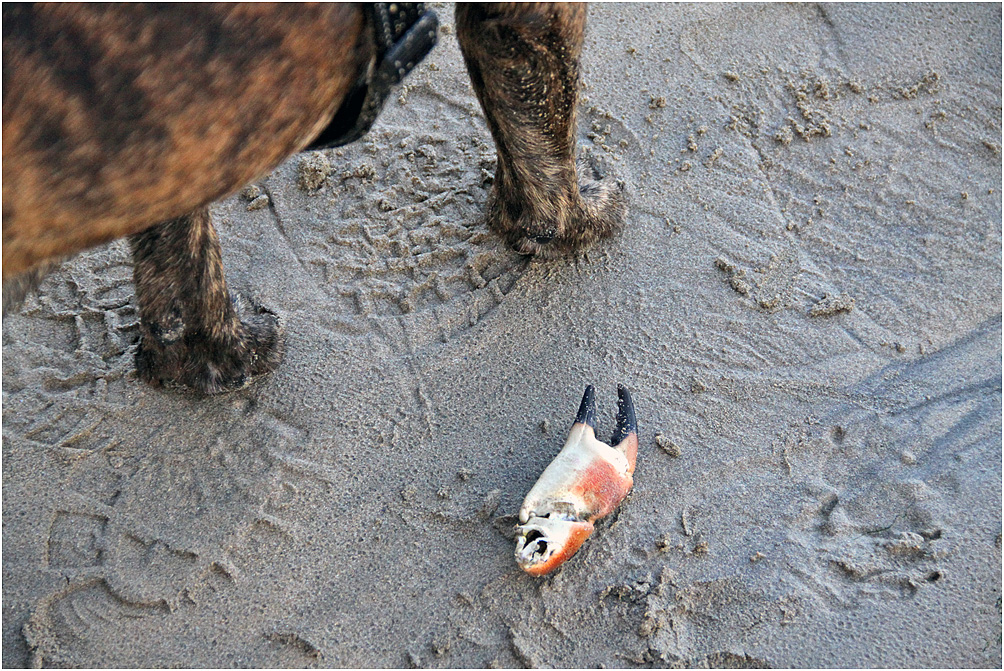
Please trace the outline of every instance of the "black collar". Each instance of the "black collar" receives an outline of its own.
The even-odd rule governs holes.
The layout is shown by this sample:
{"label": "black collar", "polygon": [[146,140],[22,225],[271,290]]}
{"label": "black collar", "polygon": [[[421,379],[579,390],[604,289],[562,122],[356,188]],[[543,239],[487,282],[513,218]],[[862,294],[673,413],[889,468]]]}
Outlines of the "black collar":
{"label": "black collar", "polygon": [[320,149],[348,144],[362,137],[374,123],[389,93],[436,45],[439,23],[435,12],[425,10],[424,3],[366,3],[365,10],[373,28],[376,51],[375,66],[367,69],[344,100],[334,118],[307,149]]}

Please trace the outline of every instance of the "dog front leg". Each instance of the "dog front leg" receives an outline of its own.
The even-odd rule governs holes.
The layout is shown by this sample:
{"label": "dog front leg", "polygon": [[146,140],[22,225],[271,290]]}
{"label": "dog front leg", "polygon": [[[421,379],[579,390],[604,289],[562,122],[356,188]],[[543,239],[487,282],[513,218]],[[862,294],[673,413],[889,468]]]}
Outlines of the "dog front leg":
{"label": "dog front leg", "polygon": [[583,248],[617,231],[624,221],[626,207],[623,184],[609,176],[602,176],[595,162],[575,159],[579,61],[587,12],[583,4],[507,3],[503,4],[458,4],[456,11],[457,35],[467,68],[497,148],[498,164],[494,188],[488,204],[487,224],[519,253],[555,255]]}
{"label": "dog front leg", "polygon": [[203,207],[185,216],[167,221],[129,237],[134,260],[134,277],[142,337],[136,356],[137,371],[141,378],[154,385],[169,382],[184,384],[209,395],[243,387],[255,376],[271,371],[281,361],[281,336],[277,318],[265,312],[244,317],[244,322],[226,286],[219,242],[207,208]]}

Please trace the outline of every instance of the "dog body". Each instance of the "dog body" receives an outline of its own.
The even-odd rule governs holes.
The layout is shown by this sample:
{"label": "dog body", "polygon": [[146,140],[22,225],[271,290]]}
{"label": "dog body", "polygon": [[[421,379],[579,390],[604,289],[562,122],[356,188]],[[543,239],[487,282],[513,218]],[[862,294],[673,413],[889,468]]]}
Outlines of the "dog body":
{"label": "dog body", "polygon": [[[268,312],[240,316],[228,292],[208,205],[269,172],[288,156],[306,147],[330,123],[361,74],[372,69],[376,55],[373,23],[364,7],[350,4],[295,5],[105,4],[3,5],[3,270],[5,305],[10,286],[81,249],[129,235],[142,337],[136,356],[139,375],[151,383],[178,382],[208,393],[244,386],[251,377],[271,370],[281,359],[278,321]],[[575,110],[585,13],[583,5],[457,5],[456,25],[463,55],[498,149],[497,175],[487,214],[488,225],[521,253],[567,252],[611,233],[621,224],[625,210],[621,184],[575,162]]]}
{"label": "dog body", "polygon": [[268,172],[317,134],[334,113],[358,72],[371,57],[362,36],[363,13],[354,5],[293,6],[236,5],[217,7],[202,5],[47,4],[4,9],[3,124],[3,275],[5,280],[50,257],[75,253],[92,245],[129,235],[192,211],[228,194]]}

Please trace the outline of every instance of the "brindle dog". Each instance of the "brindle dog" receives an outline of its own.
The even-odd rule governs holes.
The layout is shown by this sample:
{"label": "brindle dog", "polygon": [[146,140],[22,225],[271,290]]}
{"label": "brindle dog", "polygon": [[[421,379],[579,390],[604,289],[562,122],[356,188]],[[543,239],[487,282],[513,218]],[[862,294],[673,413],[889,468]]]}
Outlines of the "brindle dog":
{"label": "brindle dog", "polygon": [[[243,316],[228,290],[208,205],[268,173],[287,157],[307,146],[330,122],[361,72],[374,62],[374,27],[358,5],[3,4],[3,302],[71,253],[129,235],[141,332],[136,358],[139,375],[149,383],[177,382],[210,394],[236,388],[279,364],[282,342],[278,320],[266,310]],[[586,9],[576,4],[460,5],[456,8],[456,28],[464,59],[497,147],[498,168],[487,212],[487,225],[521,254],[558,254],[577,250],[616,231],[625,216],[623,185],[575,158],[575,114]]]}

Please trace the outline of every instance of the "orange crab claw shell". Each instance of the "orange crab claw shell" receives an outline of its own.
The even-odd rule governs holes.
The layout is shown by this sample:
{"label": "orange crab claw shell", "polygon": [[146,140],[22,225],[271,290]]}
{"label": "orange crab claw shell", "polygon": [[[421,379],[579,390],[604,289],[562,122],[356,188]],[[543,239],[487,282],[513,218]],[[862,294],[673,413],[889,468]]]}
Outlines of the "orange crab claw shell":
{"label": "orange crab claw shell", "polygon": [[592,521],[609,513],[617,506],[631,488],[633,464],[629,463],[629,454],[618,450],[596,439],[591,426],[575,422],[564,447],[546,468],[525,498],[519,513],[520,522],[526,523],[532,516],[543,517],[556,513],[562,518]]}
{"label": "orange crab claw shell", "polygon": [[638,446],[638,438],[636,433],[630,433],[619,443],[613,446],[615,449],[621,452],[626,456],[628,463],[628,474],[633,475],[637,458]]}
{"label": "orange crab claw shell", "polygon": [[634,406],[629,391],[622,385],[618,385],[619,398],[616,429],[610,446],[595,437],[595,392],[591,384],[586,389],[576,417],[563,448],[548,465],[525,497],[518,516],[521,523],[517,528],[516,561],[525,572],[537,576],[548,574],[573,555],[593,531],[593,522],[611,513],[624,499],[632,487],[638,448],[637,425]]}
{"label": "orange crab claw shell", "polygon": [[529,522],[517,527],[517,535],[516,560],[521,569],[532,576],[542,576],[551,572],[574,555],[594,529],[593,524],[589,522],[533,516]]}

